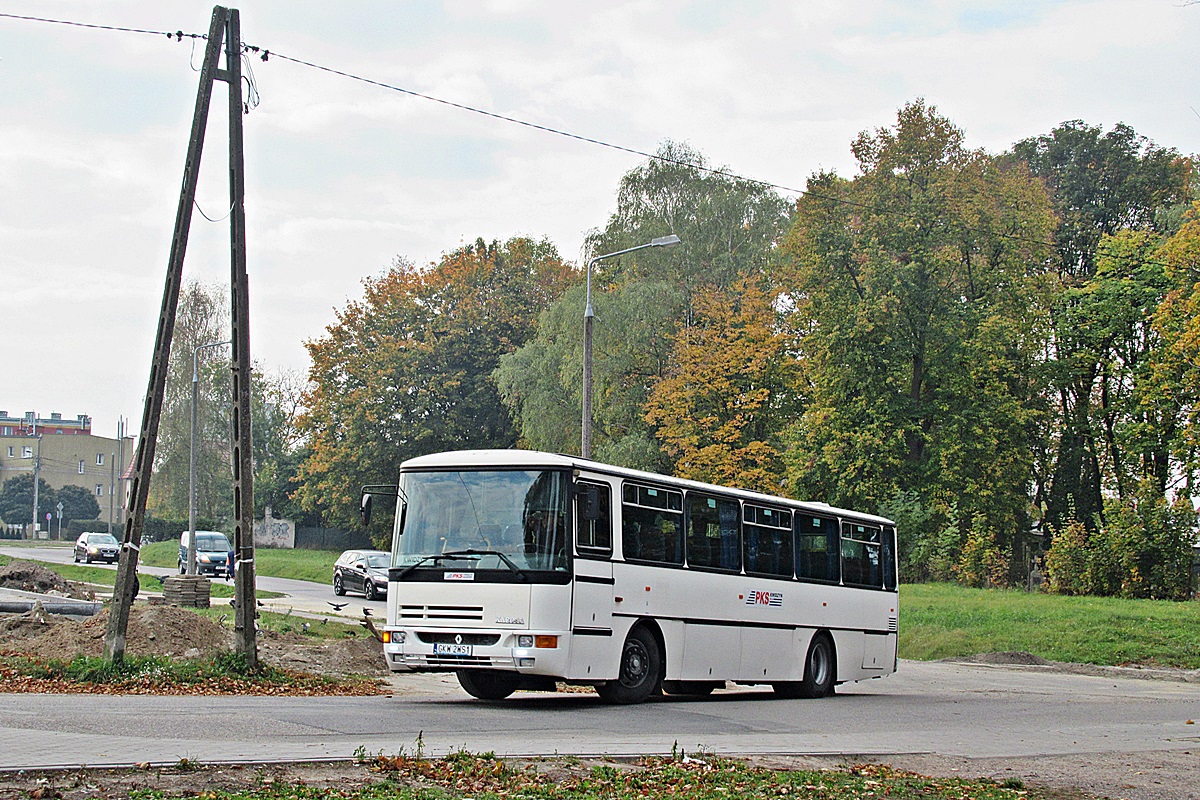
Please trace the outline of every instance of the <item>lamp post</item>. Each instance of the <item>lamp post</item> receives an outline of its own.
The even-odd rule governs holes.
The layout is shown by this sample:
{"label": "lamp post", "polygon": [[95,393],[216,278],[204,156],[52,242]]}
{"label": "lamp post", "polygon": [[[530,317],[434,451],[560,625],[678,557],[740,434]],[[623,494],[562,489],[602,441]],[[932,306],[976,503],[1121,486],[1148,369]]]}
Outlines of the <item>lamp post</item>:
{"label": "lamp post", "polygon": [[203,349],[231,344],[230,340],[198,345],[193,351],[192,399],[191,406],[191,428],[189,462],[189,527],[186,571],[188,575],[196,575],[196,542],[195,497],[196,471],[197,466],[196,445],[198,422],[198,352]]}
{"label": "lamp post", "polygon": [[603,260],[650,247],[665,247],[677,244],[681,241],[677,235],[671,234],[663,237],[658,237],[647,243],[594,257],[588,262],[586,270],[586,298],[584,316],[584,351],[583,374],[581,455],[585,458],[591,458],[592,432],[592,333],[594,315],[591,299],[591,276],[593,266]]}

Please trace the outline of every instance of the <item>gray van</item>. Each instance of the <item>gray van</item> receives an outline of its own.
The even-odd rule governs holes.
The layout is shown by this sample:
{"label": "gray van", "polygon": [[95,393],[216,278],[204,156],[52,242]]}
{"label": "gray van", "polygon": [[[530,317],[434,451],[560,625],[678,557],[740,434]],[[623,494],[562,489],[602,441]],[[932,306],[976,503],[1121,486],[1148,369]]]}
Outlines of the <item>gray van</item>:
{"label": "gray van", "polygon": [[[226,535],[221,532],[197,530],[196,535],[196,560],[197,574],[209,574],[215,576],[228,576],[231,563],[232,547]],[[178,560],[179,571],[182,575],[186,572],[188,560],[188,542],[190,532],[186,531],[181,534]]]}

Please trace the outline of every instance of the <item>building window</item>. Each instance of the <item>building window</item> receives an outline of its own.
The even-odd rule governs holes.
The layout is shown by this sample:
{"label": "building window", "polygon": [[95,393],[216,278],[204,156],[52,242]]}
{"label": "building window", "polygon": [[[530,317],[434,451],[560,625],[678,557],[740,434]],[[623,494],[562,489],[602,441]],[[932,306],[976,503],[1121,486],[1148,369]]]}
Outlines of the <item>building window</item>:
{"label": "building window", "polygon": [[96,455],[96,464],[101,467],[104,463],[104,455],[101,453]]}
{"label": "building window", "polygon": [[95,487],[96,496],[103,496],[103,485],[97,484]]}
{"label": "building window", "polygon": [[82,459],[78,463],[78,474],[84,474],[85,470],[85,463]]}
{"label": "building window", "polygon": [[33,448],[29,446],[23,446],[22,449],[22,458],[28,459],[33,457]]}
{"label": "building window", "polygon": [[14,446],[8,446],[7,450],[7,454],[9,458],[13,458],[15,455],[15,450]]}
{"label": "building window", "polygon": [[0,435],[5,436],[13,436],[13,428],[10,426],[5,426],[0,429]]}

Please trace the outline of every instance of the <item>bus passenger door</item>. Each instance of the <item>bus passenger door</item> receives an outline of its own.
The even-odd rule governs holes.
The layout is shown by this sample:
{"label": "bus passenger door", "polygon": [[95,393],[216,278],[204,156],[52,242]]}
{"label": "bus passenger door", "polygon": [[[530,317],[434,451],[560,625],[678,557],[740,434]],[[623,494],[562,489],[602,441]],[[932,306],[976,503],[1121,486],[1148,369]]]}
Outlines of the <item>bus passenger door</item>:
{"label": "bus passenger door", "polygon": [[581,482],[577,484],[575,508],[575,546],[570,663],[570,678],[583,680],[612,678],[607,673],[614,670],[621,644],[613,641],[613,622],[612,515],[611,488],[606,482]]}

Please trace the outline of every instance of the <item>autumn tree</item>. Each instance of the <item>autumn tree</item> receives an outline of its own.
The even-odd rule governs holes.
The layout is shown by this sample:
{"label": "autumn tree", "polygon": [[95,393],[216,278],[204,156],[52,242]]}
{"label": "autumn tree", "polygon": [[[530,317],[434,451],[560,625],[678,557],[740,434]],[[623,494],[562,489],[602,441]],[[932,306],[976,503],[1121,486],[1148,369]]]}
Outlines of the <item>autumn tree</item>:
{"label": "autumn tree", "polygon": [[764,276],[738,280],[725,291],[711,287],[696,296],[694,323],[677,334],[673,349],[673,366],[667,376],[656,384],[647,403],[646,417],[675,463],[676,476],[773,493],[780,492],[783,475],[782,436],[797,409],[798,362],[790,349],[791,339],[783,328]]}
{"label": "autumn tree", "polygon": [[479,241],[446,254],[439,262],[422,271],[400,260],[387,274],[364,282],[364,299],[348,303],[323,337],[307,344],[312,364],[299,425],[311,448],[299,468],[296,498],[307,511],[320,513],[329,524],[352,524],[356,517],[358,494],[362,484],[395,482],[399,463],[412,456],[444,450],[514,446],[518,432],[500,399],[492,374],[502,357],[531,338],[537,317],[578,278],[548,242],[516,237],[504,243]]}
{"label": "autumn tree", "polygon": [[[959,546],[973,535],[972,551],[1012,557],[1015,536],[1027,528],[1028,485],[1041,408],[1038,360],[1043,345],[1048,297],[1044,276],[1053,219],[1044,191],[1022,163],[965,148],[963,132],[921,100],[900,109],[895,126],[862,133],[851,147],[861,170],[851,181],[826,172],[812,177],[783,250],[788,257],[780,276],[796,305],[798,342],[811,400],[789,434],[788,480],[795,495],[872,509],[902,496],[911,507],[915,492],[923,509],[941,509],[928,530],[907,532],[906,555],[925,538],[940,539],[944,526],[953,522]],[[986,575],[994,565],[975,565]]]}

